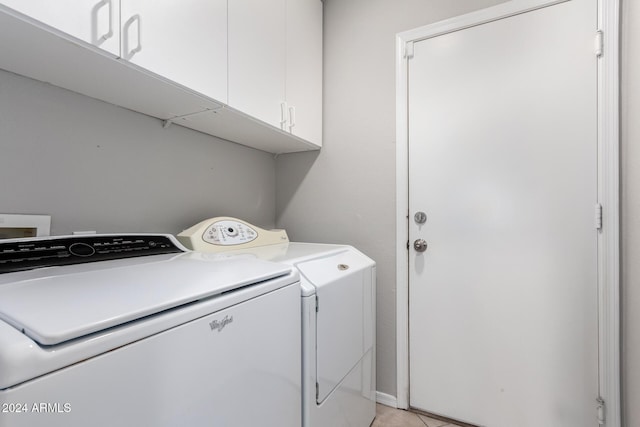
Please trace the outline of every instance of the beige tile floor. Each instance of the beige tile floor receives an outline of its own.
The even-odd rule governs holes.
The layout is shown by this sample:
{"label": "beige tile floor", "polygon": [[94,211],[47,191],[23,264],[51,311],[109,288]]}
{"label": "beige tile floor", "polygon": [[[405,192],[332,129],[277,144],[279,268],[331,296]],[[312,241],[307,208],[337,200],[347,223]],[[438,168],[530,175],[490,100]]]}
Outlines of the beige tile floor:
{"label": "beige tile floor", "polygon": [[392,408],[381,404],[377,404],[376,409],[376,418],[370,427],[446,427],[462,427],[462,426],[445,421],[438,420],[424,415],[402,410]]}

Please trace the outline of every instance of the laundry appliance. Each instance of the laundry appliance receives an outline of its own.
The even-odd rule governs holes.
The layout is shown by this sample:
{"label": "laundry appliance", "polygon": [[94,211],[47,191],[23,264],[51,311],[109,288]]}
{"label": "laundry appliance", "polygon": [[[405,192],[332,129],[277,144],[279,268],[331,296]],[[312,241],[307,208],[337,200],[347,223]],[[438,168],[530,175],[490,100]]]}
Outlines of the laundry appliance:
{"label": "laundry appliance", "polygon": [[5,240],[0,242],[0,427],[154,426],[299,427],[301,418],[301,366],[300,285],[297,271],[288,266],[245,256],[221,259],[208,254],[189,252],[170,235],[95,235]]}
{"label": "laundry appliance", "polygon": [[260,260],[268,260],[292,266],[300,273],[302,292],[302,410],[304,427],[368,427],[375,416],[376,385],[375,380],[375,333],[376,263],[352,246],[290,242],[285,230],[264,230],[239,219],[228,217],[219,217],[204,221],[180,233],[177,237],[187,247],[207,253],[217,253],[221,260],[250,255]]}

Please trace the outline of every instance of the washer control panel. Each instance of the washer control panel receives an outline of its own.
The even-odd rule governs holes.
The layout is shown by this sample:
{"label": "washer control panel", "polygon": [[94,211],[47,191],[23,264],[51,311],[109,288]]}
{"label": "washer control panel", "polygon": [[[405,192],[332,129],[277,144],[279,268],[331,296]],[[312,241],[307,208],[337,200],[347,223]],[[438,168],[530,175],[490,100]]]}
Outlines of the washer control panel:
{"label": "washer control panel", "polygon": [[174,243],[172,236],[168,235],[130,235],[121,235],[63,236],[59,237],[15,239],[0,242],[0,274],[46,267],[59,266],[120,259],[126,258],[185,252]]}
{"label": "washer control panel", "polygon": [[290,242],[285,230],[265,230],[238,219],[230,217],[218,217],[203,221],[184,231],[177,235],[178,240],[188,248],[198,251],[205,252],[220,252],[232,249],[241,249]]}
{"label": "washer control panel", "polygon": [[254,240],[258,237],[257,231],[253,228],[245,224],[238,221],[228,220],[222,220],[211,224],[205,231],[202,237],[204,241],[212,244],[223,245],[236,245],[250,242]]}

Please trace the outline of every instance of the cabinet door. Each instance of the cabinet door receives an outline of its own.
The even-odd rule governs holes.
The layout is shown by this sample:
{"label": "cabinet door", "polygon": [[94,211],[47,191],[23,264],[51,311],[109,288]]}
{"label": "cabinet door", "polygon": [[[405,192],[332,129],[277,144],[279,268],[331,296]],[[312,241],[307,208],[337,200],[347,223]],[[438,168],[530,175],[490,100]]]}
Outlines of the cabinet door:
{"label": "cabinet door", "polygon": [[150,0],[121,0],[122,57],[144,68],[222,102],[227,102],[227,0],[184,0],[177,2]]}
{"label": "cabinet door", "polygon": [[274,126],[283,127],[281,111],[281,103],[285,101],[286,45],[286,27],[285,0],[234,0],[229,2],[229,102],[230,106]]}
{"label": "cabinet door", "polygon": [[1,0],[2,4],[68,34],[99,47],[116,55],[120,54],[119,27],[119,0],[58,0],[54,1],[48,0]]}
{"label": "cabinet door", "polygon": [[318,145],[322,145],[322,30],[323,20],[322,16],[323,8],[321,0],[287,0],[286,85],[286,100],[290,110],[289,115],[288,130],[293,134]]}

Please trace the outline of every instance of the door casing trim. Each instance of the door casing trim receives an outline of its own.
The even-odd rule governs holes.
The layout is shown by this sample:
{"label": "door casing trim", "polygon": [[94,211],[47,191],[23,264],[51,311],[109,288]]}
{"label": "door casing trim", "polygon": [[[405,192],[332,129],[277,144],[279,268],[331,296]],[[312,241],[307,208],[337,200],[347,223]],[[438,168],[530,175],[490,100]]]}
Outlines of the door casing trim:
{"label": "door casing trim", "polygon": [[[603,226],[598,233],[598,256],[599,388],[600,396],[605,402],[606,427],[621,427],[620,334],[620,252],[619,141],[619,60],[620,0],[598,0],[598,28],[593,29],[603,31],[603,54],[598,60],[598,199],[603,208]],[[572,0],[513,0],[502,4],[400,33],[396,37],[396,344],[397,406],[406,410],[409,406],[409,256],[408,245],[409,239],[408,222],[409,218],[408,121],[408,59],[404,56],[408,44],[456,31]],[[594,403],[594,426],[596,412]]]}

